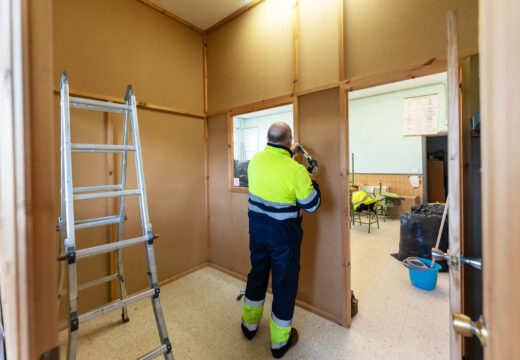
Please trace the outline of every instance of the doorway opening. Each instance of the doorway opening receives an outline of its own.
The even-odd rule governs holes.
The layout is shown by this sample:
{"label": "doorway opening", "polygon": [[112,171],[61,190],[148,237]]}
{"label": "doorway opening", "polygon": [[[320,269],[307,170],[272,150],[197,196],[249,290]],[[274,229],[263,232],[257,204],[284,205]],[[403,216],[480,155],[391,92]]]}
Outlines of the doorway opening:
{"label": "doorway opening", "polygon": [[[432,210],[428,204],[437,201],[444,204],[447,191],[444,181],[447,171],[443,164],[430,170],[429,160],[435,161],[443,148],[430,151],[438,143],[445,143],[448,128],[447,117],[447,73],[436,74],[355,91],[348,92],[349,179],[350,203],[350,228],[351,286],[360,303],[361,310],[354,320],[360,328],[367,327],[367,332],[398,344],[409,353],[421,353],[426,343],[440,353],[437,358],[449,358],[449,346],[449,278],[446,272],[439,273],[435,289],[431,291],[421,290],[411,284],[408,271],[399,260],[412,256],[425,257],[435,244],[442,216],[443,204]],[[430,199],[429,187],[435,185],[444,190],[437,199]],[[445,226],[441,247],[447,250],[447,226]],[[404,358],[397,348],[396,353],[387,356],[391,358]]]}

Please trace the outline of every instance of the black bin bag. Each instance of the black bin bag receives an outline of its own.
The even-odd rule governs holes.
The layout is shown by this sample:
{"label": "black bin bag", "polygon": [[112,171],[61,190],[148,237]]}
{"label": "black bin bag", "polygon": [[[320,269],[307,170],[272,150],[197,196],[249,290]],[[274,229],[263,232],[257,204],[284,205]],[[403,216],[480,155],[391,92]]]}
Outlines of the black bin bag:
{"label": "black bin bag", "polygon": [[[422,204],[412,206],[412,212],[401,213],[401,219],[399,251],[396,257],[401,261],[409,257],[421,257],[431,260],[431,250],[435,247],[444,209],[444,204]],[[440,249],[446,252],[448,248],[448,219],[446,218],[439,246]],[[442,266],[441,272],[448,272],[448,266],[445,260],[437,262]]]}

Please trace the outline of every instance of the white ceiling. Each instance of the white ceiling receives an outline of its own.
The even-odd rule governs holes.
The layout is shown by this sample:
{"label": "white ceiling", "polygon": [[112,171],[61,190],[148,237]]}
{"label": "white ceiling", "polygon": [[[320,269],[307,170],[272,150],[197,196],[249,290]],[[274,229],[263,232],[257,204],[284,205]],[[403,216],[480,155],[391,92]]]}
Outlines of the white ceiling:
{"label": "white ceiling", "polygon": [[200,28],[205,30],[224,18],[253,1],[251,0],[150,0],[155,4],[179,17]]}

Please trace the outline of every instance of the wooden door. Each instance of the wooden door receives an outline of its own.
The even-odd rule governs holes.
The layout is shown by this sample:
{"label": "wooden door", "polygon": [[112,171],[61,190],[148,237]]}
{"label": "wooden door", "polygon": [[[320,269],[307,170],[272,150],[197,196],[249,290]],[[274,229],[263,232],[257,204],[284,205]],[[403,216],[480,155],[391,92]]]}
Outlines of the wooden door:
{"label": "wooden door", "polygon": [[520,259],[520,192],[518,188],[520,177],[520,45],[520,23],[517,18],[520,13],[520,1],[495,0],[493,1],[480,1],[479,7],[480,61],[480,94],[482,125],[482,205],[483,231],[482,235],[483,255],[483,303],[487,329],[489,333],[488,343],[484,350],[485,360],[506,359],[517,359],[520,355]]}

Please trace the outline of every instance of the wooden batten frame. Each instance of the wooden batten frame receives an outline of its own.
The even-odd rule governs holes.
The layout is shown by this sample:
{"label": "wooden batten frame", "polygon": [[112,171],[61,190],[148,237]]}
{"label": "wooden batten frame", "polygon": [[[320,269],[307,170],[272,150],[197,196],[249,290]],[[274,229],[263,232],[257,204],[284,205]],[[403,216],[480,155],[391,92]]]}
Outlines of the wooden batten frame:
{"label": "wooden batten frame", "polygon": [[[149,110],[164,112],[173,114],[178,115],[203,119],[206,115],[186,111],[177,109],[170,107],[159,105],[152,104],[141,101],[136,102],[137,107]],[[104,101],[112,102],[121,104],[125,103],[124,99],[112,96],[85,91],[80,90],[70,89],[68,93],[72,96],[75,96]],[[53,92],[58,95],[60,94],[60,89],[56,87]]]}
{"label": "wooden batten frame", "polygon": [[168,11],[157,5],[148,0],[137,0],[144,4],[156,10],[173,19],[178,22],[179,22],[200,33],[204,33],[204,30],[185,20]]}
{"label": "wooden batten frame", "polygon": [[294,97],[293,102],[293,143],[299,143],[300,139],[300,127],[299,106],[299,99],[298,97]]}
{"label": "wooden batten frame", "polygon": [[[252,103],[214,111],[207,111],[206,116],[211,117],[225,114],[229,112],[236,114],[264,109],[276,106],[285,99],[292,99],[295,95],[298,97],[338,87],[343,87],[349,91],[359,90],[367,88],[391,83],[444,72],[447,70],[447,57],[433,58],[410,65],[364,76],[351,78],[326,84],[303,90],[299,90],[293,94],[289,94],[263,100]],[[478,54],[478,50],[473,50],[462,53],[461,57],[465,57]],[[287,100],[288,103],[292,100]]]}
{"label": "wooden batten frame", "polygon": [[[359,90],[367,88],[395,82],[434,74],[447,71],[447,57],[445,56],[428,59],[412,65],[401,67],[378,73],[374,73],[369,75],[358,77],[349,78],[342,82],[346,86],[349,91]],[[478,54],[478,49],[471,49],[460,54],[460,58]]]}
{"label": "wooden batten frame", "polygon": [[299,8],[298,0],[294,0],[292,8],[293,15],[292,24],[292,36],[293,58],[293,73],[292,94],[294,94],[298,91],[299,85],[299,27],[298,6]]}
{"label": "wooden batten frame", "polygon": [[25,88],[22,74],[23,62],[21,56],[16,54],[15,50],[22,52],[22,25],[23,17],[20,7],[15,6],[15,1],[5,1],[1,3],[0,20],[1,35],[0,48],[0,66],[5,72],[5,77],[0,84],[0,112],[2,119],[0,123],[0,158],[2,162],[2,170],[0,174],[0,186],[2,193],[0,200],[0,271],[2,275],[0,282],[0,289],[2,293],[3,328],[6,333],[12,335],[5,338],[8,356],[14,359],[29,359],[36,354],[31,351],[34,341],[31,330],[33,324],[29,315],[33,307],[32,286],[30,273],[33,269],[30,246],[27,232],[29,224],[26,206],[27,198],[26,183],[31,177],[25,175],[25,169],[28,153],[31,148],[22,132],[26,121],[24,113],[30,113],[28,103],[24,99],[30,92]]}
{"label": "wooden batten frame", "polygon": [[205,33],[203,36],[203,86],[204,92],[203,90],[204,100],[204,114],[206,115],[208,111],[208,75],[207,54],[207,36]]}
{"label": "wooden batten frame", "polygon": [[[107,179],[107,185],[115,185],[115,153],[107,153],[106,155],[107,173],[106,171]],[[114,135],[113,118],[112,113],[105,113],[106,129],[106,144],[110,145],[114,144]],[[118,279],[110,281],[110,298],[112,302],[118,298]],[[110,274],[113,274],[117,272],[117,261],[115,252],[111,252],[109,256],[109,264]],[[107,215],[114,215],[116,212],[116,204],[117,198],[107,198]],[[117,224],[112,224],[108,226],[109,236],[109,242],[117,242]]]}
{"label": "wooden batten frame", "polygon": [[254,0],[254,1],[231,14],[205,30],[205,33],[208,33],[216,29],[232,20],[246,12],[250,10],[265,1],[263,0]]}
{"label": "wooden batten frame", "polygon": [[215,111],[206,113],[206,117],[208,118],[216,116],[223,115],[228,113],[229,109],[225,109],[223,110]]}
{"label": "wooden batten frame", "polygon": [[338,39],[339,57],[338,70],[339,68],[338,80],[340,81],[344,80],[345,76],[344,69],[344,0],[338,0],[339,7],[338,14],[339,17],[338,22]]}
{"label": "wooden batten frame", "polygon": [[[457,256],[460,264],[461,246],[461,223],[460,158],[460,123],[459,100],[459,66],[458,47],[457,24],[457,10],[450,10],[447,15],[448,43],[448,153],[449,194],[448,196],[449,206],[449,242],[450,256]],[[461,267],[457,270],[450,269],[449,275],[450,275],[449,287],[450,293],[450,312],[462,313],[461,286]],[[456,333],[452,324],[450,324],[450,360],[458,359],[462,358],[462,337]],[[450,322],[453,317],[450,313]]]}
{"label": "wooden batten frame", "polygon": [[289,104],[293,102],[293,96],[290,94],[280,96],[263,100],[256,102],[244,105],[231,108],[225,111],[224,113],[227,113],[233,116],[242,114],[256,111],[263,110],[275,107]]}
{"label": "wooden batten frame", "polygon": [[205,206],[206,228],[206,232],[207,254],[207,261],[209,261],[211,256],[210,226],[210,199],[209,188],[210,190],[209,181],[209,139],[208,122],[208,118],[204,118],[204,169],[205,191]]}
{"label": "wooden batten frame", "polygon": [[341,184],[341,230],[342,252],[342,320],[342,325],[350,328],[352,319],[351,310],[351,273],[350,250],[350,229],[349,225],[350,213],[350,203],[348,187],[349,189],[349,158],[348,154],[349,148],[348,125],[348,90],[344,87],[339,88],[340,106],[340,162]]}
{"label": "wooden batten frame", "polygon": [[56,209],[55,148],[55,133],[52,96],[49,91],[52,87],[52,49],[47,46],[52,37],[51,16],[52,8],[48,2],[7,0],[0,2],[0,66],[3,76],[0,85],[0,160],[2,167],[0,174],[0,289],[2,293],[3,329],[7,335],[6,339],[5,356],[10,359],[20,359],[57,358],[58,335],[56,330],[57,320],[56,291],[57,287],[56,234],[54,230]]}
{"label": "wooden batten frame", "polygon": [[209,209],[210,205],[209,184],[209,142],[208,119],[207,115],[208,109],[208,77],[207,54],[207,36],[204,32],[203,39],[203,78],[204,100],[204,114],[206,115],[204,119],[204,170],[205,192],[205,206],[206,228],[206,232],[207,254],[206,258],[209,262],[211,254],[210,227],[210,214]]}

